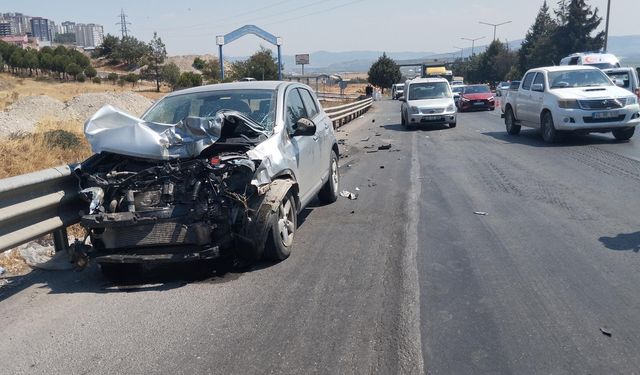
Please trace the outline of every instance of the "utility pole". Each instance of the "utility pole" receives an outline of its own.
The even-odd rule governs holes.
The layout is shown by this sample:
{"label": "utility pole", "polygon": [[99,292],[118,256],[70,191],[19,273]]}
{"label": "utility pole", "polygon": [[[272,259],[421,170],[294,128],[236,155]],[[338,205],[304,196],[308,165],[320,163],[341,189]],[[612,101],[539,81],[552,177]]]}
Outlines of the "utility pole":
{"label": "utility pole", "polygon": [[490,26],[491,26],[494,28],[493,35],[493,41],[497,40],[496,39],[496,31],[497,27],[507,24],[512,22],[513,21],[508,21],[497,24],[489,23],[481,21],[478,23]]}
{"label": "utility pole", "polygon": [[484,38],[484,35],[483,37],[473,38],[465,38],[463,37],[460,39],[470,41],[472,42],[472,48],[471,57],[473,57],[475,55],[474,52],[475,41],[480,40]]}
{"label": "utility pole", "polygon": [[125,19],[127,19],[127,15],[125,14],[123,9],[121,9],[121,12],[119,16],[120,20],[121,21],[115,24],[121,26],[121,34],[122,38],[128,36],[128,29],[127,25],[131,25],[132,24]]}
{"label": "utility pole", "polygon": [[455,46],[452,46],[455,48],[460,50],[460,58],[462,62],[463,59],[463,54],[464,48]]}
{"label": "utility pole", "polygon": [[607,52],[608,44],[609,24],[610,16],[610,8],[611,0],[608,0],[607,5],[606,25],[605,28],[604,48],[604,52],[606,53]]}

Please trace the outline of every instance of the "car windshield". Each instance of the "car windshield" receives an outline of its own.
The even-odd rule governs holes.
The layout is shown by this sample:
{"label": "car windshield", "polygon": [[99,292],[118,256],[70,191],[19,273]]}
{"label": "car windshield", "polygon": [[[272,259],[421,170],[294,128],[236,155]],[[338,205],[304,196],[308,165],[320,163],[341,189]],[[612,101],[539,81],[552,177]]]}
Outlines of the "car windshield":
{"label": "car windshield", "polygon": [[508,88],[510,85],[510,83],[508,82],[501,82],[499,85],[500,88]]}
{"label": "car windshield", "polygon": [[150,122],[170,124],[176,124],[188,116],[201,117],[213,117],[220,110],[234,110],[250,118],[265,130],[269,131],[273,129],[275,117],[275,90],[237,90],[216,90],[185,94],[167,97],[161,100],[146,113],[144,114],[143,119]]}
{"label": "car windshield", "polygon": [[[592,64],[588,64],[588,66],[592,66],[601,69],[606,69],[617,68],[618,66],[617,64],[609,63],[596,63]],[[585,65],[587,65],[586,63]]]}
{"label": "car windshield", "polygon": [[476,85],[472,86],[466,86],[464,89],[463,93],[467,94],[480,93],[489,93],[491,92],[488,86],[484,85]]}
{"label": "car windshield", "polygon": [[601,71],[596,69],[585,69],[583,70],[575,70],[567,71],[549,72],[548,77],[550,88],[552,89],[576,87],[612,86],[612,84],[605,74]]}
{"label": "car windshield", "polygon": [[629,73],[627,72],[610,72],[606,74],[613,80],[618,79],[616,80],[621,80],[625,83],[623,87],[628,88],[630,87],[630,82],[631,84]]}
{"label": "car windshield", "polygon": [[451,97],[451,92],[447,83],[443,82],[425,82],[421,83],[414,83],[410,85],[409,92],[409,100],[435,99],[440,98],[444,98]]}
{"label": "car windshield", "polygon": [[465,86],[455,86],[451,88],[452,92],[455,93],[459,93],[463,91],[464,87]]}
{"label": "car windshield", "polygon": [[404,85],[398,85],[397,87],[396,85],[396,90],[402,90],[404,89]]}

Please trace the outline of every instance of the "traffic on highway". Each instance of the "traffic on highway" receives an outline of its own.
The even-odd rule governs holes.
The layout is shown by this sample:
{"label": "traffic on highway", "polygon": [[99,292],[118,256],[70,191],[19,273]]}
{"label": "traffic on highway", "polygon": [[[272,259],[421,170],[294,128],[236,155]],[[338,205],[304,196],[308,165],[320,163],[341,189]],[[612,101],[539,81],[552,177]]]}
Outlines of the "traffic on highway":
{"label": "traffic on highway", "polygon": [[[277,3],[216,9],[210,4],[176,11],[161,2],[144,14],[164,12],[161,23],[140,20],[140,30],[154,29],[149,43],[135,38],[124,9],[119,10],[119,35],[103,34],[103,25],[62,22],[13,12],[0,15],[0,374],[639,374],[640,364],[640,142],[635,132],[640,120],[640,35],[619,35],[632,21],[619,16],[629,2],[574,0],[520,4],[527,17],[485,3],[489,13],[466,0],[453,13],[418,2],[407,7],[358,1],[329,6],[325,2]],[[316,26],[348,9],[362,16],[352,21],[368,33],[351,48],[367,48],[367,37],[386,45],[385,33],[402,33],[396,48],[420,44],[445,51],[440,39],[470,42],[454,52],[307,52],[292,55],[282,46],[321,45],[305,28],[286,26],[304,18]],[[406,11],[439,16],[431,22],[452,28],[433,38],[406,28],[426,22],[408,13],[402,27],[373,27],[359,18],[383,23]],[[248,54],[228,45],[249,34],[270,44]],[[25,0],[25,8],[60,14],[38,1]],[[208,32],[204,53],[181,53],[204,48],[190,42]],[[476,20],[478,14],[500,14],[501,24]],[[493,41],[474,33],[493,27]],[[343,24],[340,38],[347,38],[349,25]]]}

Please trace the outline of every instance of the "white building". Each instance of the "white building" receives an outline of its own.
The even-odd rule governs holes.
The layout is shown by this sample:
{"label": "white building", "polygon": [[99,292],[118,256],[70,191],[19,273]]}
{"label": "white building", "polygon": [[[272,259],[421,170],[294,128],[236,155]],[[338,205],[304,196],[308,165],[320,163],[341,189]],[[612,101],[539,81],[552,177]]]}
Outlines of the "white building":
{"label": "white building", "polygon": [[102,25],[92,24],[76,24],[75,26],[76,44],[77,46],[94,48],[102,44],[104,38],[103,27]]}

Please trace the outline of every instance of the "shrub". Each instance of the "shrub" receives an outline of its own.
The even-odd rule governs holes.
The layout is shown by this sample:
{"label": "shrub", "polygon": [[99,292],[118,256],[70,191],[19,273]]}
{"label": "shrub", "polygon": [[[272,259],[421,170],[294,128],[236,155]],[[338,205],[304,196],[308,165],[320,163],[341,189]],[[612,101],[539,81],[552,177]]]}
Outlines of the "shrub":
{"label": "shrub", "polygon": [[111,73],[109,73],[107,77],[109,81],[110,80],[115,85],[118,80],[119,77],[117,73],[113,72]]}
{"label": "shrub", "polygon": [[92,78],[92,82],[96,84],[101,84],[102,80],[99,76],[97,76]]}
{"label": "shrub", "polygon": [[76,81],[80,82],[84,82],[86,81],[86,77],[84,73],[80,73],[75,76]]}

